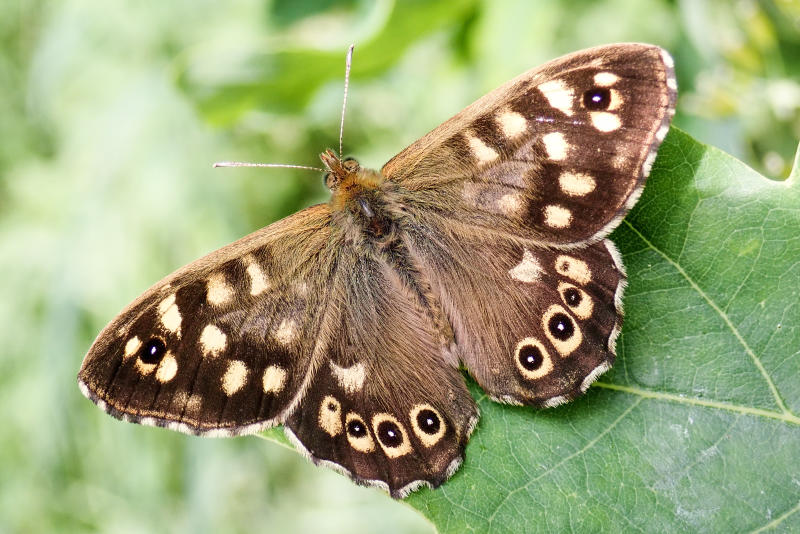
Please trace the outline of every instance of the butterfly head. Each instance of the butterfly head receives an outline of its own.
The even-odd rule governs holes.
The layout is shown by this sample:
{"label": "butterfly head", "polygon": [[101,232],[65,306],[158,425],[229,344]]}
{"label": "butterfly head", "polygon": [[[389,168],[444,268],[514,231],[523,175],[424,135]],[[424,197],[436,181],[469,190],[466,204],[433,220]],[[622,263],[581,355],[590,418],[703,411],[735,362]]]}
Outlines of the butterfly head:
{"label": "butterfly head", "polygon": [[353,158],[340,158],[332,149],[328,149],[319,156],[322,161],[327,172],[324,177],[324,181],[327,188],[333,191],[342,183],[348,181],[349,177],[352,181],[352,176],[360,171],[360,164]]}

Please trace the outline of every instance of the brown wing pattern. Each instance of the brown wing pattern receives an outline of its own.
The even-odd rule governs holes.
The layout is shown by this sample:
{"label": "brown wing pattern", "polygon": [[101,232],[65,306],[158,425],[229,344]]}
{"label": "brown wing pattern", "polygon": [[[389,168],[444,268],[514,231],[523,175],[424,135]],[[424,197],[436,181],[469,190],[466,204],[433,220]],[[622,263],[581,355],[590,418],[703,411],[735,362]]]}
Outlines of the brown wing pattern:
{"label": "brown wing pattern", "polygon": [[394,497],[402,497],[424,483],[436,487],[450,476],[460,464],[466,442],[477,419],[477,408],[465,385],[456,361],[443,356],[441,341],[431,320],[410,288],[403,283],[396,269],[372,255],[349,254],[342,258],[329,318],[323,358],[316,362],[317,371],[300,405],[286,420],[286,434],[316,462],[344,472],[360,483],[382,487]]}
{"label": "brown wing pattern", "polygon": [[328,297],[327,280],[318,273],[336,263],[336,248],[331,246],[330,210],[323,204],[302,211],[246,237],[187,266],[159,282],[135,301],[101,332],[83,362],[78,378],[83,393],[115,417],[196,434],[230,435],[254,432],[278,422],[304,389],[321,317]]}
{"label": "brown wing pattern", "polygon": [[659,47],[629,44],[594,48],[571,54],[525,73],[475,102],[390,160],[381,173],[407,190],[424,193],[424,206],[451,221],[487,230],[511,238],[524,238],[546,246],[594,242],[608,234],[637,199],[674,111],[676,88],[671,57]]}

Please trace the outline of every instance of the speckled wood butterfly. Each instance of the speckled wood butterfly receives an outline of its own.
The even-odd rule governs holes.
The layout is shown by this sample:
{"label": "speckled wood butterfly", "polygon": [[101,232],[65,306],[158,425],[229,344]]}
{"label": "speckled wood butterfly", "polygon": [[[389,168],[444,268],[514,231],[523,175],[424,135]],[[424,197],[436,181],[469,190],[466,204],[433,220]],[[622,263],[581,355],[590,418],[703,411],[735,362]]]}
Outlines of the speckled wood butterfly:
{"label": "speckled wood butterfly", "polygon": [[194,262],[163,279],[133,302],[101,332],[85,359],[77,379],[83,394],[116,418],[201,435],[230,436],[254,433],[280,423],[296,446],[317,463],[332,467],[363,483],[381,487],[400,498],[422,485],[438,486],[457,470],[479,413],[458,368],[462,364],[494,400],[549,408],[578,396],[611,365],[622,320],[623,264],[614,244],[605,238],[638,198],[674,111],[676,88],[672,58],[661,48],[640,44],[616,44],[573,53],[522,74],[471,105],[395,156],[377,172],[327,150],[322,155],[331,201],[298,212]]}

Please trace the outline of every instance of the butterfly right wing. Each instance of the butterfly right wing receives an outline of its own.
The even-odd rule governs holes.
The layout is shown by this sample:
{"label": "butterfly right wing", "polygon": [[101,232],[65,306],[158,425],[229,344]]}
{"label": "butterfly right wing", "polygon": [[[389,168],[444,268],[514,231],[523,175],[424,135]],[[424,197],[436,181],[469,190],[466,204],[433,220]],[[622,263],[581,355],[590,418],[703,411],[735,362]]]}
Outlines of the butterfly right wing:
{"label": "butterfly right wing", "polygon": [[112,416],[135,422],[167,427],[192,434],[233,435],[255,432],[279,422],[297,404],[311,376],[310,360],[328,296],[329,275],[336,261],[337,248],[332,241],[331,214],[328,205],[318,205],[294,214],[198,260],[162,280],[131,304],[100,333],[84,360],[77,379],[84,394]]}
{"label": "butterfly right wing", "polygon": [[429,211],[445,219],[451,227],[458,225],[491,232],[500,237],[525,239],[541,246],[578,245],[597,241],[609,234],[638,198],[675,109],[676,87],[672,60],[667,52],[656,46],[630,43],[592,48],[564,56],[529,71],[489,93],[399,153],[381,168],[383,175],[409,193]]}
{"label": "butterfly right wing", "polygon": [[595,379],[610,368],[615,358],[615,343],[622,325],[622,297],[626,281],[621,259],[613,243],[608,239],[577,249],[563,251],[527,246],[519,241],[499,238],[495,235],[440,226],[437,218],[409,210],[415,223],[407,225],[404,234],[413,260],[426,275],[453,328],[456,354],[479,384],[492,398],[500,402],[548,407],[563,403],[584,393]]}

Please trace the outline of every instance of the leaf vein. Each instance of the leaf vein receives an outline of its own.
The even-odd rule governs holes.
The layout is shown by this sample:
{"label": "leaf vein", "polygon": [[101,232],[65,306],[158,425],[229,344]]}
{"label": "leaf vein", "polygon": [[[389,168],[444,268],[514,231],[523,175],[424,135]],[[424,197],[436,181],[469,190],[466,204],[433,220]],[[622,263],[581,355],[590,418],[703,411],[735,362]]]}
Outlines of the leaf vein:
{"label": "leaf vein", "polygon": [[689,275],[680,264],[671,259],[667,254],[659,249],[650,241],[636,228],[629,222],[625,219],[623,221],[643,242],[675,268],[678,272],[721,318],[742,346],[760,373],[767,384],[774,398],[775,402],[781,411],[785,416],[797,419],[794,415],[786,406],[774,382],[761,361],[733,323],[728,316]]}

